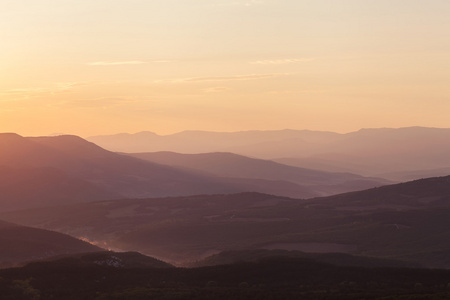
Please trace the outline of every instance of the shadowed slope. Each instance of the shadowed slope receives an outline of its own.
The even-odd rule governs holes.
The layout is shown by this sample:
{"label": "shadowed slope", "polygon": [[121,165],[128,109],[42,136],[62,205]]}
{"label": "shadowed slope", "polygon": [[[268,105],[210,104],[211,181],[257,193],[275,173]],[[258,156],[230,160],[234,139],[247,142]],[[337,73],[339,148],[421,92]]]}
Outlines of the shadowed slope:
{"label": "shadowed slope", "polygon": [[[292,183],[263,180],[242,180],[230,178],[223,179],[213,176],[162,165],[122,155],[105,150],[76,136],[66,136],[26,138],[13,134],[0,134],[0,166],[7,166],[11,168],[53,168],[61,171],[71,178],[88,183],[116,198],[120,196],[127,197],[174,196],[199,194],[230,193],[245,191],[263,191],[269,193],[281,192],[281,194],[298,197],[309,197],[319,195],[303,187]],[[61,189],[61,182],[54,181],[55,190]],[[99,200],[106,198],[102,196],[94,199]],[[38,186],[39,182],[29,184]],[[49,195],[50,199],[57,197]]]}
{"label": "shadowed slope", "polygon": [[45,230],[16,225],[11,223],[0,221],[0,267],[8,267],[24,263],[28,261],[44,259],[53,256],[65,254],[90,252],[102,250],[98,247],[61,233]]}
{"label": "shadowed slope", "polygon": [[119,269],[127,269],[166,268],[172,268],[173,266],[160,260],[142,254],[137,252],[125,252],[103,251],[95,251],[97,252],[82,253],[78,253],[60,256],[52,257],[43,262],[35,263],[34,262],[30,265],[44,265],[49,263],[52,264],[52,263],[64,266],[68,269],[72,267],[82,266],[86,267],[95,265],[100,266],[111,267]]}
{"label": "shadowed slope", "polygon": [[24,224],[58,230],[76,236],[84,236],[113,247],[141,252],[151,256],[178,263],[201,258],[226,250],[256,249],[280,249],[310,252],[338,252],[389,259],[405,260],[426,266],[450,268],[450,176],[427,179],[362,191],[322,198],[299,200],[254,193],[227,195],[195,196],[172,198],[121,200],[73,205],[65,207],[41,209],[3,213],[2,218]]}
{"label": "shadowed slope", "polygon": [[374,178],[368,178],[353,174],[347,173],[332,173],[285,165],[268,160],[256,159],[230,153],[181,154],[172,152],[158,152],[154,153],[137,153],[128,155],[142,159],[162,164],[193,169],[223,177],[246,178],[253,178],[269,180],[279,180],[286,181],[306,186],[320,195],[327,195],[357,190],[361,190],[390,183],[384,179]]}
{"label": "shadowed slope", "polygon": [[418,180],[375,188],[364,191],[355,192],[315,199],[314,201],[323,204],[327,204],[337,208],[354,207],[364,210],[371,209],[387,209],[391,208],[397,210],[402,209],[410,209],[412,208],[450,206],[450,175],[443,177],[437,177]]}
{"label": "shadowed slope", "polygon": [[69,176],[63,171],[53,168],[22,168],[18,169],[5,166],[0,166],[0,211],[64,204],[119,198],[121,195],[110,192],[104,190],[87,181]]}

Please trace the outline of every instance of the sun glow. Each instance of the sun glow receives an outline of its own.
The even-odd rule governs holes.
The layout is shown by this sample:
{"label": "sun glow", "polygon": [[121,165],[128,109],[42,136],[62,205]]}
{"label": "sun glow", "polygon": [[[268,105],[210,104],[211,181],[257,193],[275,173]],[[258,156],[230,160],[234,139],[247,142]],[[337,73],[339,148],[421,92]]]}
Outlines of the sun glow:
{"label": "sun glow", "polygon": [[25,135],[45,135],[56,131],[77,134],[83,136],[149,130],[161,133],[170,133],[187,129],[226,131],[257,129],[303,128],[344,132],[366,127],[398,127],[415,125],[449,127],[450,123],[444,114],[450,110],[448,74],[450,43],[446,36],[450,28],[447,16],[450,11],[450,4],[446,1],[417,2],[405,4],[399,1],[378,1],[371,3],[349,0],[338,3],[301,1],[186,1],[181,5],[176,1],[66,1],[56,4],[50,0],[3,1],[0,8],[0,31],[3,41],[0,62],[0,131],[13,131]]}

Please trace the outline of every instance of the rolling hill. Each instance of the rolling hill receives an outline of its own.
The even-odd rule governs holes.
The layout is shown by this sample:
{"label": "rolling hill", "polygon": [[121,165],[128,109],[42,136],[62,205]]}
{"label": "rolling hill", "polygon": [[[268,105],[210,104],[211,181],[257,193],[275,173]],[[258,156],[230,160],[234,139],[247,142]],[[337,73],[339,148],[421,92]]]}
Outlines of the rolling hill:
{"label": "rolling hill", "polygon": [[[0,209],[8,209],[29,207],[56,204],[58,200],[61,204],[81,201],[100,200],[115,198],[137,198],[163,196],[175,196],[201,194],[234,193],[245,191],[257,191],[305,198],[319,195],[307,188],[291,182],[257,179],[221,178],[141,160],[105,150],[94,144],[75,136],[37,137],[26,138],[15,134],[0,134],[0,175],[8,179],[3,182],[3,191],[5,198],[0,198]],[[27,193],[25,186],[31,188]]]}
{"label": "rolling hill", "polygon": [[428,208],[445,207],[450,206],[450,176],[436,177],[412,181],[393,185],[389,185],[364,191],[360,191],[331,196],[324,198],[318,198],[313,201],[322,205],[329,205],[341,210],[346,209],[351,209],[356,208],[360,210],[381,210],[385,209],[392,210],[397,210],[419,208]]}
{"label": "rolling hill", "polygon": [[311,260],[323,263],[332,264],[338,266],[346,266],[370,268],[378,268],[382,267],[399,268],[410,267],[408,268],[418,267],[417,265],[401,261],[375,258],[360,256],[356,256],[344,253],[310,253],[298,251],[278,250],[256,249],[252,250],[230,251],[221,252],[207,257],[201,260],[192,263],[191,267],[198,267],[224,265],[246,262],[257,262],[267,258],[278,257]]}
{"label": "rolling hill", "polygon": [[72,205],[65,207],[49,208],[3,213],[0,217],[27,225],[53,229],[76,236],[82,236],[110,247],[136,251],[175,263],[184,263],[206,257],[224,251],[262,249],[272,250],[279,249],[321,253],[335,252],[393,260],[401,260],[429,267],[450,268],[450,184],[450,176],[427,179],[327,197],[303,200],[253,193],[246,193],[230,195],[210,195],[153,199],[120,200]]}
{"label": "rolling hill", "polygon": [[183,154],[171,152],[156,152],[154,153],[139,153],[127,154],[133,157],[157,163],[176,167],[180,167],[203,172],[217,176],[224,177],[286,181],[307,187],[318,195],[323,195],[323,196],[358,190],[362,190],[373,187],[393,183],[380,178],[369,178],[349,173],[332,173],[285,165],[268,160],[256,159],[230,153]]}
{"label": "rolling hill", "polygon": [[273,256],[254,261],[196,268],[124,268],[94,264],[88,264],[78,260],[62,260],[34,263],[20,268],[0,270],[0,290],[4,300],[27,299],[84,299],[88,300],[149,299],[193,299],[204,300],[215,299],[219,300],[236,299],[263,299],[267,300],[302,299],[314,300],[327,298],[331,300],[350,299],[448,299],[448,283],[450,279],[450,271],[404,268],[371,268],[338,266],[305,258]]}
{"label": "rolling hill", "polygon": [[21,209],[33,207],[48,206],[73,203],[85,202],[119,198],[120,195],[103,189],[88,181],[73,177],[58,169],[49,167],[23,168],[14,168],[6,166],[0,166],[0,211]]}
{"label": "rolling hill", "polygon": [[101,248],[64,234],[42,229],[31,228],[2,221],[0,221],[0,267],[9,267],[21,265],[27,262],[38,260],[46,259],[53,256],[100,251]]}
{"label": "rolling hill", "polygon": [[137,252],[125,252],[103,251],[94,251],[96,252],[80,253],[74,253],[56,256],[51,257],[39,262],[34,261],[29,264],[43,264],[52,263],[68,269],[81,266],[87,267],[92,266],[102,266],[120,269],[143,269],[154,268],[158,269],[165,268],[172,268],[173,266],[167,263],[157,259],[149,257]]}

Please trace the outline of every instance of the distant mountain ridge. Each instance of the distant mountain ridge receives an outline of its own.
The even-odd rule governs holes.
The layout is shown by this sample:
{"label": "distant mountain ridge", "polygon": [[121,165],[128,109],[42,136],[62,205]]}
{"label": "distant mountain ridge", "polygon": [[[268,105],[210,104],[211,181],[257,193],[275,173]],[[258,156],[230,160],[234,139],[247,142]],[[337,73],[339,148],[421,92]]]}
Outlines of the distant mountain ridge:
{"label": "distant mountain ridge", "polygon": [[7,210],[99,200],[123,198],[136,198],[204,194],[233,193],[247,191],[256,191],[305,198],[319,195],[301,185],[289,182],[259,179],[222,178],[150,162],[108,151],[77,136],[33,137],[23,137],[16,134],[0,134],[0,178],[4,179],[0,184],[0,210]]}
{"label": "distant mountain ridge", "polygon": [[[271,173],[272,164],[278,176],[254,176],[250,173],[243,177],[240,170],[229,173],[202,172],[182,166],[167,165],[109,151],[102,148],[77,136],[27,137],[9,133],[0,135],[0,180],[0,210],[10,210],[53,205],[123,198],[138,198],[208,194],[223,194],[243,192],[258,192],[298,198],[308,198],[333,194],[345,191],[359,190],[388,183],[382,180],[364,178],[359,176],[346,174],[330,174],[308,170],[299,172],[298,168],[285,166],[272,162],[266,162],[265,173]],[[249,172],[262,162],[234,155],[233,160],[240,159],[247,162]],[[276,171],[276,167],[286,170],[290,169],[298,171],[290,178],[289,173]],[[252,170],[254,175],[264,169]],[[222,157],[215,157],[219,165]],[[256,165],[248,165],[251,161],[256,161]]]}
{"label": "distant mountain ridge", "polygon": [[292,140],[297,141],[302,144],[313,142],[327,141],[331,139],[338,138],[340,134],[329,132],[321,132],[306,130],[288,130],[262,131],[219,132],[199,131],[185,131],[169,135],[159,135],[153,132],[145,131],[133,134],[123,133],[113,135],[93,136],[86,139],[112,151],[133,153],[144,152],[172,151],[182,153],[230,152],[244,154],[232,150],[236,148],[262,143],[272,142],[275,147],[277,143]]}
{"label": "distant mountain ridge", "polygon": [[133,153],[128,155],[141,159],[161,164],[177,167],[181,167],[199,171],[222,177],[243,178],[251,178],[269,180],[281,180],[291,182],[307,187],[319,195],[323,196],[351,191],[360,190],[393,183],[380,178],[369,178],[349,173],[335,173],[320,171],[280,164],[273,161],[251,158],[231,153],[217,153],[183,154],[165,151],[167,152],[143,153]]}
{"label": "distant mountain ridge", "polygon": [[[13,134],[0,134],[0,165],[12,169],[32,170],[38,168],[47,170],[51,168],[78,180],[84,181],[90,187],[94,186],[98,189],[106,191],[104,195],[99,194],[96,200],[106,200],[105,195],[116,198],[131,197],[138,198],[155,196],[188,195],[207,193],[232,193],[260,187],[270,192],[270,186],[277,186],[276,182],[251,182],[250,187],[244,182],[234,182],[230,179],[224,180],[210,176],[206,176],[122,155],[105,150],[100,147],[77,136],[33,137],[28,138]],[[290,192],[299,196],[310,196],[314,195],[305,188],[292,184]],[[58,177],[46,184],[50,186],[58,187]],[[3,201],[9,200],[4,198],[0,203],[0,209]],[[42,205],[36,200],[36,204]],[[37,181],[42,180],[35,177]]]}
{"label": "distant mountain ridge", "polygon": [[[412,127],[404,128],[386,128],[364,129],[344,134],[328,132],[303,130],[255,131],[232,132],[228,133],[197,131],[187,131],[165,136],[160,136],[153,133],[145,132],[134,134],[123,134],[108,136],[98,136],[87,138],[91,141],[110,150],[130,153],[168,151],[190,154],[212,152],[230,152],[251,157],[276,160],[281,163],[307,168],[327,171],[350,172],[367,176],[375,176],[386,173],[420,170],[429,170],[450,167],[450,129],[442,128]],[[424,177],[417,173],[413,179]]]}

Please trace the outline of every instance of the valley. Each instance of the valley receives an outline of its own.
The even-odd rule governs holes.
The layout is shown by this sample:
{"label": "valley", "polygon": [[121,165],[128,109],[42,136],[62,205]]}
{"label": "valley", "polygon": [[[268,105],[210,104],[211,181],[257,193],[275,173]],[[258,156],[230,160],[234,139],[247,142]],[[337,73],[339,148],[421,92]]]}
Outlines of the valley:
{"label": "valley", "polygon": [[[385,273],[406,272],[413,277],[429,269],[450,269],[450,176],[433,177],[403,182],[393,181],[418,171],[385,173],[386,177],[367,177],[353,173],[317,170],[226,152],[187,154],[171,152],[114,153],[76,136],[64,136],[29,138],[11,134],[0,135],[0,175],[2,179],[0,191],[0,204],[2,267],[19,267],[14,271],[5,271],[8,278],[40,270],[41,266],[63,269],[92,268],[101,273],[109,269],[140,269],[145,273],[155,268],[171,268],[165,276],[175,281],[190,281],[184,291],[193,297],[201,297],[192,290],[198,284],[183,277],[183,272],[206,272],[216,279],[216,270],[223,268],[258,268],[269,263],[275,282],[287,284],[290,291],[315,299],[318,286],[309,282],[307,290],[295,288],[283,275],[285,262],[301,268],[305,263],[315,270],[334,267],[336,272],[350,272],[348,268],[358,268],[364,278],[382,268],[389,268]],[[234,288],[239,282],[209,291],[222,297],[222,293],[242,293]],[[273,276],[266,274],[259,281],[247,273],[240,282],[264,282]],[[150,284],[160,292],[168,295],[167,287],[155,283]],[[331,294],[340,295],[344,286],[341,281]],[[277,290],[276,283],[268,289],[260,289],[269,295]],[[381,294],[390,289],[387,284],[376,288]],[[428,290],[434,293],[443,290],[435,286]],[[351,275],[348,281],[357,282],[357,278]],[[182,291],[176,283],[171,289]],[[137,278],[133,285],[143,286]],[[120,278],[129,271],[116,273]],[[211,281],[218,282],[230,280],[224,278]],[[352,289],[368,283],[359,282]],[[430,163],[428,173],[435,172]],[[300,274],[295,266],[292,274]],[[338,283],[335,276],[330,282]],[[40,283],[42,292],[47,289]]]}
{"label": "valley", "polygon": [[0,0],[0,300],[450,300],[450,21],[450,1],[274,0],[185,0],[181,1],[119,0]]}

